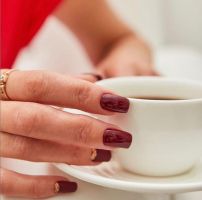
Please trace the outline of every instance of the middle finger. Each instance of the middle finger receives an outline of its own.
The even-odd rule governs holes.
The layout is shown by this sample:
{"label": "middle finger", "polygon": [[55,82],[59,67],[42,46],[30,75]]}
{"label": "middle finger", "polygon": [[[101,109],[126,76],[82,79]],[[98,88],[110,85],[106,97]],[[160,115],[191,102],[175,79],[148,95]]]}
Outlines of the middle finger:
{"label": "middle finger", "polygon": [[106,149],[110,147],[117,147],[128,148],[132,142],[132,138],[131,134],[121,130],[117,127],[113,125],[105,123],[101,121],[83,115],[79,115],[67,113],[51,107],[35,103],[18,102],[10,101],[11,102],[2,101],[1,110],[2,117],[1,122],[1,131],[5,132],[24,136],[38,139],[47,140],[64,144],[72,144],[103,149]]}

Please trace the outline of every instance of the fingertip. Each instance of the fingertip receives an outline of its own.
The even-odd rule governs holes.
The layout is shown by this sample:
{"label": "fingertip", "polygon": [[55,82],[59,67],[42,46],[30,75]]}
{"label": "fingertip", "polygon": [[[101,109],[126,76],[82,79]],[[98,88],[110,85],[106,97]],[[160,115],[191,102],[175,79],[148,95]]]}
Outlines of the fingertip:
{"label": "fingertip", "polygon": [[125,97],[120,96],[113,94],[108,93],[104,93],[104,95],[103,93],[100,100],[100,104],[103,109],[108,111],[122,113],[127,113],[129,109],[130,104],[129,100]]}
{"label": "fingertip", "polygon": [[105,78],[100,74],[96,73],[84,73],[78,76],[76,76],[77,78],[85,80],[93,83],[101,80]]}
{"label": "fingertip", "polygon": [[161,74],[159,72],[155,71],[153,71],[153,75],[156,76],[161,76]]}
{"label": "fingertip", "polygon": [[112,154],[111,156],[111,151],[107,150],[99,149],[93,149],[92,152],[91,156],[91,160],[94,162],[107,162],[111,160]]}
{"label": "fingertip", "polygon": [[75,182],[68,181],[64,180],[60,181],[57,181],[55,184],[55,193],[69,193],[76,192],[77,188],[78,188],[78,184]]}

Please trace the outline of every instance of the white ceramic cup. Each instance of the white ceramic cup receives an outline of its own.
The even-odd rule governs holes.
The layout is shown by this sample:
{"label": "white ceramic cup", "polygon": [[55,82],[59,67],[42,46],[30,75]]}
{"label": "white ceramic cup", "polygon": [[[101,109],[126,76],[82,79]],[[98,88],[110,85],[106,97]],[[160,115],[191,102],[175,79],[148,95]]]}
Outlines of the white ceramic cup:
{"label": "white ceramic cup", "polygon": [[166,78],[154,77],[126,77],[122,78],[116,78],[105,80],[98,82],[100,86],[107,88],[125,97],[165,97],[165,98],[169,97],[184,100],[156,100],[130,99],[130,105],[129,112],[125,114],[118,114],[106,117],[98,116],[99,119],[118,125],[121,128],[129,132],[133,135],[133,141],[131,147],[128,149],[123,149],[115,150],[115,153],[120,163],[125,169],[135,173],[151,176],[168,176],[180,174],[185,172],[193,167],[199,159],[202,154],[202,83],[193,81],[183,80],[178,80]]}

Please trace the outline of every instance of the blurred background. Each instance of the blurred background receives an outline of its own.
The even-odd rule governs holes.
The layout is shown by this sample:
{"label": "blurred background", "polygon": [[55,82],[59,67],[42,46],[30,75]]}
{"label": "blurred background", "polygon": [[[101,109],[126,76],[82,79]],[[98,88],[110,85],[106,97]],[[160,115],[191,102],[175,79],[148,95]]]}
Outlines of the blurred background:
{"label": "blurred background", "polygon": [[123,0],[109,0],[109,2],[112,6],[128,24],[136,30],[139,30],[153,45],[157,47],[160,45],[180,45],[192,47],[202,51],[202,1],[200,0]]}
{"label": "blurred background", "polygon": [[[116,13],[135,30],[144,36],[148,42],[152,45],[154,52],[155,67],[164,75],[185,78],[202,80],[202,1],[200,0],[117,0],[107,0]],[[92,70],[91,64],[84,52],[82,47],[72,33],[68,30],[54,17],[50,17],[43,26],[43,27],[37,35],[31,45],[24,50],[17,59],[15,66],[25,69],[34,67],[35,68],[47,68],[59,71],[63,73],[67,71],[75,74]]]}

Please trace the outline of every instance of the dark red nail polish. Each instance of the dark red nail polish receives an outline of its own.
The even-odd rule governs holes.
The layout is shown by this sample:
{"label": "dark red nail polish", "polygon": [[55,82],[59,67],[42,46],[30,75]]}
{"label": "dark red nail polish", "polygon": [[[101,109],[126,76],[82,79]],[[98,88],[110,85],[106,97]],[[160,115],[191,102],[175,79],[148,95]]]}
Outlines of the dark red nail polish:
{"label": "dark red nail polish", "polygon": [[103,136],[103,143],[108,146],[124,148],[129,148],[132,142],[132,135],[130,133],[123,131],[115,129],[106,129]]}
{"label": "dark red nail polish", "polygon": [[91,75],[95,77],[97,81],[104,79],[103,78],[101,75],[92,73],[83,73],[86,75]]}
{"label": "dark red nail polish", "polygon": [[78,186],[77,187],[77,183],[73,182],[65,181],[58,181],[55,185],[55,192],[58,193],[69,193],[74,192],[76,191]]}
{"label": "dark red nail polish", "polygon": [[96,162],[105,162],[110,161],[111,157],[111,152],[108,150],[97,149],[95,150],[96,152],[95,158],[91,161]]}
{"label": "dark red nail polish", "polygon": [[101,75],[95,74],[94,75],[98,81],[102,80],[103,78]]}
{"label": "dark red nail polish", "polygon": [[128,111],[129,107],[129,100],[127,98],[111,94],[103,94],[101,98],[100,103],[102,108],[110,111],[122,113],[126,113]]}

